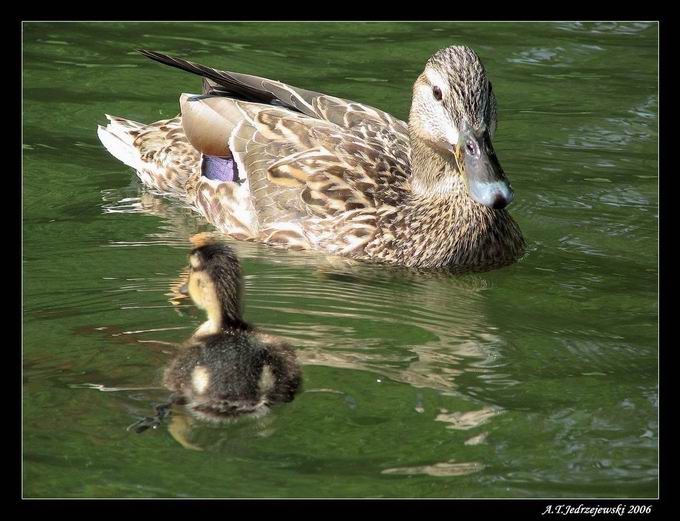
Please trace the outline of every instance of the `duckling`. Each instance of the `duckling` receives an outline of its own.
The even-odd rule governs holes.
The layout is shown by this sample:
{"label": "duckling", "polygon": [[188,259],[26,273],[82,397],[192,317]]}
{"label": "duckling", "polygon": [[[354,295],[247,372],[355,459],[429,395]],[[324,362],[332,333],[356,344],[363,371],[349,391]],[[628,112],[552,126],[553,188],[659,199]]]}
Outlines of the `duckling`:
{"label": "duckling", "polygon": [[201,419],[219,421],[244,415],[260,415],[266,413],[273,404],[292,401],[301,386],[302,374],[294,352],[286,343],[274,337],[258,332],[242,319],[242,280],[239,262],[231,248],[221,243],[207,243],[194,248],[189,255],[190,267],[186,286],[189,296],[198,307],[206,311],[208,319],[195,332],[165,369],[163,379],[164,386],[175,393],[194,415]]}

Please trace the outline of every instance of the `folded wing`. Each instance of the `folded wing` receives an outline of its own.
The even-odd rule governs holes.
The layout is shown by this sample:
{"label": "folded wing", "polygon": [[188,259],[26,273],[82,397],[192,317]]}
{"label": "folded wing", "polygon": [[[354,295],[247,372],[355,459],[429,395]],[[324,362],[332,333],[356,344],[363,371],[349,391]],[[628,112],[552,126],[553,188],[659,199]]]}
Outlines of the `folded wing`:
{"label": "folded wing", "polygon": [[336,217],[347,212],[365,211],[394,203],[398,197],[399,187],[409,174],[410,147],[406,125],[387,113],[365,105],[290,86],[280,82],[245,74],[222,71],[150,51],[141,51],[154,60],[203,76],[203,96],[183,95],[181,101],[183,127],[190,142],[204,154],[235,157],[240,177],[248,181],[251,200],[256,212],[259,228],[278,222],[294,222],[299,219]]}

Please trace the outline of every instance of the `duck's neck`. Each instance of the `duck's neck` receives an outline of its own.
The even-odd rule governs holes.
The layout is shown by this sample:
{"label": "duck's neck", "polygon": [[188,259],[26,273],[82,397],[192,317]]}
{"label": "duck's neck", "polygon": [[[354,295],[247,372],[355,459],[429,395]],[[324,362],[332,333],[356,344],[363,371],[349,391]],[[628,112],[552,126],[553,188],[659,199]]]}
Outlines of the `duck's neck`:
{"label": "duck's neck", "polygon": [[467,269],[501,266],[515,261],[523,252],[524,242],[519,228],[506,210],[494,210],[477,203],[469,196],[465,182],[458,170],[453,155],[444,155],[420,140],[411,138],[411,159],[410,196],[406,204],[410,208],[405,214],[404,228],[409,232],[401,236],[401,246],[406,264],[419,267],[433,267],[456,266]]}
{"label": "duck's neck", "polygon": [[226,306],[212,306],[205,308],[209,319],[200,326],[192,336],[197,337],[207,336],[227,332],[247,331],[251,329],[249,325],[242,319],[240,311],[232,309]]}
{"label": "duck's neck", "polygon": [[411,137],[411,187],[414,195],[425,198],[430,197],[455,196],[461,188],[461,183],[456,182],[460,176],[453,154],[444,154],[421,140]]}
{"label": "duck's neck", "polygon": [[221,324],[221,320],[214,318],[209,317],[208,320],[200,325],[193,335],[195,337],[200,337],[207,336],[219,333],[222,329]]}

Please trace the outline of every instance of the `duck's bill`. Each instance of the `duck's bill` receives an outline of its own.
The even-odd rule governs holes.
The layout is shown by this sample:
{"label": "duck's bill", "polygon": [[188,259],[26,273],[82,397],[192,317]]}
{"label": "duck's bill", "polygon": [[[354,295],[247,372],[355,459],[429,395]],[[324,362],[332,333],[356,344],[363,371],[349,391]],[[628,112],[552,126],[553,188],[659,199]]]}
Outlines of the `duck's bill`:
{"label": "duck's bill", "polygon": [[461,140],[459,144],[459,153],[458,157],[462,156],[461,166],[466,177],[469,194],[477,202],[485,206],[495,209],[501,209],[509,205],[513,198],[513,191],[501,167],[494,150],[487,130],[480,137],[469,129],[461,133]]}

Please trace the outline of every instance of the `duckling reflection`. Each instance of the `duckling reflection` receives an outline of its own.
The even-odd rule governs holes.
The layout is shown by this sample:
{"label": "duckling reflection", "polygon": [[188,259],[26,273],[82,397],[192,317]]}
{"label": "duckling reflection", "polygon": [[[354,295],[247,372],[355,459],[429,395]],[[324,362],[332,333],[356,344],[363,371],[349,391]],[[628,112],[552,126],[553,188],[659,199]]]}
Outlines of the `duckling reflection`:
{"label": "duckling reflection", "polygon": [[200,326],[165,370],[163,382],[168,389],[183,397],[189,410],[198,418],[217,421],[247,414],[264,414],[272,404],[292,401],[300,387],[302,375],[293,350],[286,344],[273,337],[256,332],[242,317],[242,281],[239,263],[233,251],[223,243],[209,243],[194,248],[189,256],[190,264],[187,287],[188,294],[196,305],[207,313],[208,320]]}

